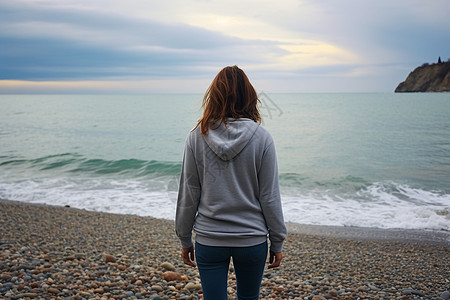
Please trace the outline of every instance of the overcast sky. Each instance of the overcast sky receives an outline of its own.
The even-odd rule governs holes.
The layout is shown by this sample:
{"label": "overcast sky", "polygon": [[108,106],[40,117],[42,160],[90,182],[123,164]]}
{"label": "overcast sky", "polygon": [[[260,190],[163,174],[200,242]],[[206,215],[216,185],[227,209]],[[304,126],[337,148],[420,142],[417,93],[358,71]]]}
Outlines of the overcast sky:
{"label": "overcast sky", "polygon": [[0,0],[0,93],[101,93],[204,92],[217,72],[225,66],[235,64],[243,68],[258,91],[273,92],[391,92],[414,68],[423,64],[437,62],[439,55],[444,62],[450,58],[450,6],[448,0],[310,0],[265,1],[261,0],[158,0]]}

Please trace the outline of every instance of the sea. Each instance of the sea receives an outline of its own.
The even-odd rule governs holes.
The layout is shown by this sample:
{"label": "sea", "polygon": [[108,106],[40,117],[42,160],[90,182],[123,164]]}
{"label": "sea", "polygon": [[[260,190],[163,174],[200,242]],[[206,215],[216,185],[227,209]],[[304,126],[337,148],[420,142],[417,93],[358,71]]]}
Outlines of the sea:
{"label": "sea", "polygon": [[[310,93],[286,94],[268,93],[260,91],[262,124],[273,136],[277,152],[282,202],[285,221],[298,224],[357,227],[410,229],[450,232],[450,93]],[[186,136],[201,116],[202,94],[151,94],[147,95],[0,95],[0,199],[72,207],[93,211],[174,219],[179,179]]]}

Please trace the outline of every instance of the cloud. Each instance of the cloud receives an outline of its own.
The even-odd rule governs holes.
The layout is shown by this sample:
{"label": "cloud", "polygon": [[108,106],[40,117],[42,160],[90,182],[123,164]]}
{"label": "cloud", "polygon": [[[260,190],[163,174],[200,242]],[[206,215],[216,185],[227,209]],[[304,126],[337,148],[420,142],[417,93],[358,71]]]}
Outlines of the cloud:
{"label": "cloud", "polygon": [[[41,82],[43,87],[58,86],[57,90],[66,88],[72,90],[71,83],[84,87],[89,91],[107,89],[112,81],[122,90],[134,89],[143,84],[156,90],[175,84],[188,90],[205,90],[204,83],[209,81],[222,66],[238,64],[250,73],[252,78],[276,91],[335,90],[345,88],[351,90],[372,89],[392,90],[416,65],[432,61],[440,55],[445,61],[448,50],[450,9],[445,0],[436,0],[429,4],[419,0],[375,1],[285,0],[282,4],[264,0],[240,0],[220,1],[184,0],[160,1],[120,0],[74,1],[70,0],[44,1],[18,0],[0,3],[0,78],[3,87],[14,82],[16,87],[28,81]],[[29,92],[38,86],[27,84]],[[359,88],[352,87],[356,81]],[[68,84],[55,84],[62,81]]]}
{"label": "cloud", "polygon": [[[70,11],[52,8],[51,11],[38,7],[32,7],[16,19],[3,18],[0,41],[4,46],[0,52],[0,58],[3,63],[1,79],[52,80],[59,78],[96,78],[120,76],[176,76],[181,73],[186,76],[210,65],[212,61],[224,63],[228,61],[245,60],[255,63],[260,63],[258,55],[249,54],[258,47],[280,52],[270,43],[257,41],[251,43],[247,41],[204,29],[183,24],[169,24],[145,20],[81,10]],[[3,10],[7,15],[8,10]]]}
{"label": "cloud", "polygon": [[333,39],[337,44],[345,48],[353,49],[366,64],[369,60],[374,64],[384,64],[388,62],[404,63],[413,61],[431,55],[431,52],[444,52],[449,50],[450,31],[446,30],[450,27],[450,8],[447,1],[441,0],[426,2],[417,0],[407,1],[362,1],[346,0],[335,2],[318,0],[316,4],[318,8],[318,20],[326,20],[326,26],[315,23],[315,32],[329,39]]}
{"label": "cloud", "polygon": [[196,87],[206,87],[211,83],[205,79],[192,78],[179,81],[175,79],[150,79],[144,80],[140,79],[132,80],[125,80],[114,78],[114,80],[96,80],[92,81],[86,80],[29,81],[17,80],[0,80],[0,91],[5,94],[13,94],[19,91],[22,94],[62,94],[68,93],[111,94],[136,94],[159,93],[203,93],[204,89],[199,89]]}

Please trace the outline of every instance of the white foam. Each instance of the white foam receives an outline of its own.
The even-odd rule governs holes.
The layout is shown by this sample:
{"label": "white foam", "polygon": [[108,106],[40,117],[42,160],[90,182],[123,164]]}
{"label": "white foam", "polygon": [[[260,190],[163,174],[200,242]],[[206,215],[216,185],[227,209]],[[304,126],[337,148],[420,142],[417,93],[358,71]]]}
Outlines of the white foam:
{"label": "white foam", "polygon": [[[403,185],[398,185],[391,183],[387,186],[380,183],[376,183],[357,193],[344,198],[338,195],[315,193],[310,193],[306,195],[284,196],[283,201],[284,212],[286,221],[306,224],[387,228],[420,229],[450,230],[450,195],[416,189]],[[395,192],[388,192],[394,187]]]}
{"label": "white foam", "polygon": [[[337,195],[330,191],[311,191],[303,195],[298,193],[283,194],[282,198],[285,220],[289,222],[305,224],[366,227],[416,229],[450,230],[450,195],[437,192],[414,189],[403,185],[375,183],[365,189],[351,195]],[[72,207],[89,210],[123,214],[132,214],[173,220],[175,215],[176,179],[167,178],[159,180],[152,180],[93,178],[70,177],[66,178],[37,178],[25,180],[12,180],[2,176],[0,180],[0,198],[19,201],[63,206],[68,204]]]}
{"label": "white foam", "polygon": [[136,180],[115,180],[111,181],[95,179],[87,180],[66,179],[62,178],[61,179],[27,180],[11,183],[0,183],[0,198],[26,202],[47,204],[60,206],[69,205],[72,207],[94,211],[98,211],[123,214],[131,214],[143,216],[149,216],[157,218],[170,219],[174,219],[175,206],[163,188],[162,191],[154,190],[152,186]]}

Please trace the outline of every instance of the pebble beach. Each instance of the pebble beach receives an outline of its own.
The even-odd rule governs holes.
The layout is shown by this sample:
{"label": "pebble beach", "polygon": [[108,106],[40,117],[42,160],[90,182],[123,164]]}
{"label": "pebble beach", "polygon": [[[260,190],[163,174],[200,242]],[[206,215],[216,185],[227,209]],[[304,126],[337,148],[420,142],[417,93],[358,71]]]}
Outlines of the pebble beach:
{"label": "pebble beach", "polygon": [[[198,270],[184,265],[180,256],[180,243],[175,235],[173,221],[154,218],[86,211],[68,207],[31,204],[0,200],[0,299],[203,299]],[[431,232],[396,231],[306,226],[288,224],[289,235],[284,245],[282,266],[265,271],[259,299],[450,299],[450,245],[447,233]],[[229,276],[229,299],[235,299],[236,285],[232,265]]]}

